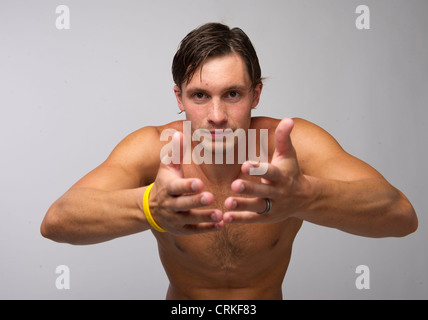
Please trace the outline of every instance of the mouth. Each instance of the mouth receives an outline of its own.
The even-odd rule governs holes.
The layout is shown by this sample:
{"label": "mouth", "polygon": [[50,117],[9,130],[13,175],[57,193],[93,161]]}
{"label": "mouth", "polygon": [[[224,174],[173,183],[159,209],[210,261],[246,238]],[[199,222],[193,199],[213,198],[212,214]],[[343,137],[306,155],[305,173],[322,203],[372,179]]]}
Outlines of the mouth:
{"label": "mouth", "polygon": [[233,134],[233,130],[231,129],[217,129],[213,130],[210,130],[210,132],[212,140],[219,140],[223,141],[223,139],[228,137],[231,134]]}

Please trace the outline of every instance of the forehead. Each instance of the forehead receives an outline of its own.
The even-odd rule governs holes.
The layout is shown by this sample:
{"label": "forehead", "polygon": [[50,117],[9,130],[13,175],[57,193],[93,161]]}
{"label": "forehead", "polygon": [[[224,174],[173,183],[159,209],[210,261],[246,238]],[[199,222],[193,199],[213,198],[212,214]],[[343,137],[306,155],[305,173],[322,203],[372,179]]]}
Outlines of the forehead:
{"label": "forehead", "polygon": [[189,90],[197,88],[201,88],[214,90],[232,86],[249,87],[251,83],[244,60],[237,54],[231,54],[223,56],[210,58],[205,61],[203,65],[198,68],[193,75],[190,82],[182,85],[184,90]]}

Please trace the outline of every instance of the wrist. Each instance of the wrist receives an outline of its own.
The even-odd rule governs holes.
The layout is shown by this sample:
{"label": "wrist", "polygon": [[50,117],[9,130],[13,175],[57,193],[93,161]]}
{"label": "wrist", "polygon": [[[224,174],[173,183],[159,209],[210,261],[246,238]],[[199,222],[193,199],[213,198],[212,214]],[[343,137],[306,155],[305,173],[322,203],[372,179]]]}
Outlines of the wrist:
{"label": "wrist", "polygon": [[154,185],[154,183],[152,183],[145,189],[143,197],[143,211],[149,225],[154,229],[159,232],[166,232],[166,230],[164,229],[159,225],[157,223],[154,219],[150,208],[150,204],[152,204],[152,209],[153,207],[153,201],[149,200],[151,192],[151,190]]}
{"label": "wrist", "polygon": [[317,207],[319,204],[319,200],[321,197],[322,190],[322,186],[321,179],[311,176],[303,175],[302,182],[300,183],[300,187],[298,192],[298,196],[300,205],[299,207],[292,216],[298,218],[303,219],[309,214],[315,212]]}

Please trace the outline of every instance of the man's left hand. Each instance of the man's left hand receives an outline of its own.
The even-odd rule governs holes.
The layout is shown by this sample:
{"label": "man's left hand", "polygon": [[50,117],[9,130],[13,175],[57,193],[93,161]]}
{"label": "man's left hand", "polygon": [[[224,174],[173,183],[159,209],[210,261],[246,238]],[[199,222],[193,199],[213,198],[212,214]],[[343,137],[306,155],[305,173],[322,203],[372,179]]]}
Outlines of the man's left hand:
{"label": "man's left hand", "polygon": [[[228,197],[225,201],[225,206],[228,211],[224,215],[222,220],[226,223],[272,223],[282,221],[296,214],[307,206],[309,198],[310,182],[302,173],[299,166],[297,156],[290,137],[294,124],[293,119],[285,118],[278,125],[275,132],[275,150],[271,161],[268,165],[267,171],[261,177],[261,181],[259,182],[241,179],[237,179],[232,183],[231,188],[234,193],[247,195],[252,197],[239,197],[234,196]],[[250,169],[254,164],[248,161],[242,165],[242,172],[249,175]],[[271,209],[266,214],[259,214],[267,209],[267,201],[264,199],[269,199],[271,204]]]}

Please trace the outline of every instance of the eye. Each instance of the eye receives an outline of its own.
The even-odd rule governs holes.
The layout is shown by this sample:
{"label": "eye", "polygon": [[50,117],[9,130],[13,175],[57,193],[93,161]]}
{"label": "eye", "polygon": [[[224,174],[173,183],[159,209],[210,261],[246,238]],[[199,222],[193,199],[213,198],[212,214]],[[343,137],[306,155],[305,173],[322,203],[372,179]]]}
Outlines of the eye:
{"label": "eye", "polygon": [[205,93],[199,92],[197,92],[193,94],[192,97],[195,101],[202,101],[207,98],[207,95]]}
{"label": "eye", "polygon": [[228,91],[227,97],[228,99],[233,100],[238,100],[240,97],[240,93],[236,91],[230,91],[229,93]]}

